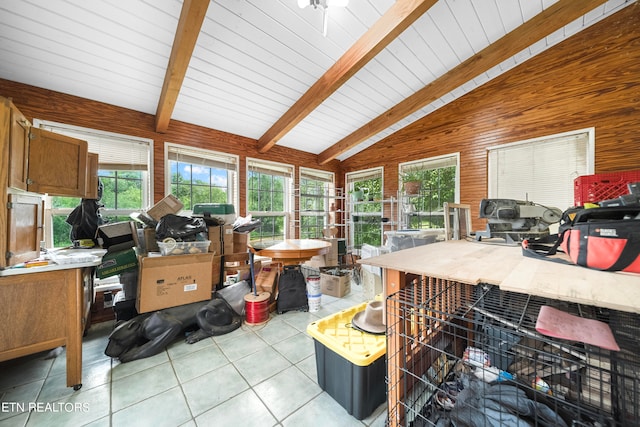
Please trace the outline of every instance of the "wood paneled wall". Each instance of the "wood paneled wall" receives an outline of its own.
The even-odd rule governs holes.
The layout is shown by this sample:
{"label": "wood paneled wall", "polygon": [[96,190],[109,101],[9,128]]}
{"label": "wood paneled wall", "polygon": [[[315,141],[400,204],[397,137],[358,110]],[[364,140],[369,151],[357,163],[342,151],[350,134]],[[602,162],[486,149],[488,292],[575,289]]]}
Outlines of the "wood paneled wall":
{"label": "wood paneled wall", "polygon": [[398,163],[457,152],[461,154],[461,202],[472,204],[473,227],[484,228],[482,222],[477,219],[479,203],[487,194],[487,168],[486,149],[491,146],[591,127],[596,129],[596,173],[640,168],[640,4],[634,4],[522,64],[424,118],[419,120],[343,162],[334,161],[323,167],[317,166],[317,156],[299,151],[276,146],[264,154],[258,153],[256,140],[171,120],[168,131],[163,134],[154,132],[154,116],[72,96],[0,79],[0,95],[13,98],[14,102],[29,119],[37,118],[154,139],[154,200],[158,202],[164,195],[164,141],[232,153],[240,156],[240,215],[245,215],[246,171],[245,157],[254,157],[314,167],[335,172],[339,185],[343,184],[344,172],[384,165],[385,196],[395,195],[398,188]]}
{"label": "wood paneled wall", "polygon": [[635,169],[640,169],[640,4],[635,3],[522,64],[424,118],[413,123],[362,152],[344,161],[342,165],[345,172],[384,165],[385,196],[394,195],[398,188],[398,163],[457,152],[461,155],[461,203],[471,204],[474,227],[484,228],[483,222],[477,218],[480,200],[487,195],[487,147],[580,129],[594,127],[596,140],[595,173]]}
{"label": "wood paneled wall", "polygon": [[154,163],[154,203],[164,198],[164,143],[168,142],[240,155],[239,181],[240,199],[239,215],[246,216],[246,157],[253,157],[296,165],[296,181],[298,174],[298,167],[303,166],[335,172],[337,180],[342,180],[339,161],[334,161],[325,166],[317,166],[317,156],[297,150],[276,146],[264,155],[257,151],[257,140],[172,120],[166,133],[155,133],[155,116],[106,104],[10,81],[0,79],[0,96],[10,97],[25,116],[31,121],[35,118],[95,129],[152,139],[154,143],[153,159]]}

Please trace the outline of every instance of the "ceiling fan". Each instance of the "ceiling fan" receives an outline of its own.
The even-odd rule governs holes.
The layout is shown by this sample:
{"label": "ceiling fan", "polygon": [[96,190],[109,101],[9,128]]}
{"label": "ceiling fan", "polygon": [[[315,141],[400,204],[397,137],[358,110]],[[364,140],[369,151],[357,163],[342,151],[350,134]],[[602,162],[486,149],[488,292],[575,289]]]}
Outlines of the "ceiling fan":
{"label": "ceiling fan", "polygon": [[320,6],[323,10],[323,36],[327,36],[328,13],[328,9],[334,7],[347,7],[349,0],[297,0],[297,3],[300,8],[304,8],[308,6],[313,6],[315,10]]}

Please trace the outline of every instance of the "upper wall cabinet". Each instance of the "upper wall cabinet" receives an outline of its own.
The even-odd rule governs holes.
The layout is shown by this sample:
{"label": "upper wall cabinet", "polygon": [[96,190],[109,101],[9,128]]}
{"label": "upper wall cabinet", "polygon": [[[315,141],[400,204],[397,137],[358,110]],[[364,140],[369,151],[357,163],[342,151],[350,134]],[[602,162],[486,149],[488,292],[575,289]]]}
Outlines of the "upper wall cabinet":
{"label": "upper wall cabinet", "polygon": [[27,191],[58,196],[68,196],[85,197],[87,182],[88,142],[40,129],[32,128],[30,132]]}
{"label": "upper wall cabinet", "polygon": [[[47,194],[55,196],[85,197],[90,178],[87,174],[88,160],[88,142],[36,128],[35,128],[13,104],[9,102],[11,112],[10,116],[9,137],[8,170],[8,186],[14,188],[36,193]],[[1,133],[8,131],[4,129]]]}
{"label": "upper wall cabinet", "polygon": [[29,148],[29,135],[31,128],[31,124],[19,110],[10,102],[10,123],[9,136],[10,140],[9,144],[10,148],[9,153],[9,187],[11,187],[27,191],[27,179]]}
{"label": "upper wall cabinet", "polygon": [[89,199],[98,199],[98,188],[99,184],[98,167],[99,158],[97,153],[88,153],[87,175],[86,176],[87,181],[85,194],[82,198]]}

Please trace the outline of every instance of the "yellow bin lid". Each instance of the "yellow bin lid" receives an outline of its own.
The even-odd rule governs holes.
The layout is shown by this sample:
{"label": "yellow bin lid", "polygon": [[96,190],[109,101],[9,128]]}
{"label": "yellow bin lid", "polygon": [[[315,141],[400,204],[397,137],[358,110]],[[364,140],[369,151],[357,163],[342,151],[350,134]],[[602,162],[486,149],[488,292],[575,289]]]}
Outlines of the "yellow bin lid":
{"label": "yellow bin lid", "polygon": [[367,303],[366,302],[356,306],[346,309],[324,318],[309,324],[306,331],[315,339],[331,350],[358,366],[368,366],[386,353],[386,335],[377,335],[366,333],[352,327],[351,321],[355,314],[366,309]]}

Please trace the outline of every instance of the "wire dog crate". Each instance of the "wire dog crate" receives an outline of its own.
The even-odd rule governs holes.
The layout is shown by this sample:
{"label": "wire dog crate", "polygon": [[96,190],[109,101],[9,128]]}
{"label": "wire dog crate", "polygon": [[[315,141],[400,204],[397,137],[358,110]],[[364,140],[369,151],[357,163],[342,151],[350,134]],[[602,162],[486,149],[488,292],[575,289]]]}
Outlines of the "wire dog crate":
{"label": "wire dog crate", "polygon": [[[388,421],[391,426],[486,426],[509,425],[560,426],[621,426],[640,425],[640,345],[637,339],[640,328],[640,315],[504,291],[489,285],[469,285],[427,277],[418,277],[406,288],[388,297],[387,306]],[[588,344],[545,336],[536,332],[536,321],[541,306],[550,306],[574,315],[608,323],[621,351],[610,351]]]}

